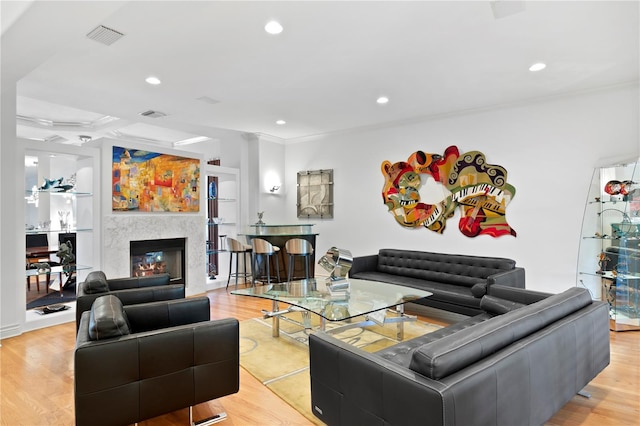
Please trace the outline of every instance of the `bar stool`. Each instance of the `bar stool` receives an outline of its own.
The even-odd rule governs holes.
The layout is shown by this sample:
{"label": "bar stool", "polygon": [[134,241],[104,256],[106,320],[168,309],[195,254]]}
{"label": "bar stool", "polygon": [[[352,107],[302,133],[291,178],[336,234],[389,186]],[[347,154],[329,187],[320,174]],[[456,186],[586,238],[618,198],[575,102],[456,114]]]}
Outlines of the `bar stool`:
{"label": "bar stool", "polygon": [[313,254],[314,250],[310,242],[304,239],[298,238],[292,238],[287,241],[285,245],[286,251],[289,256],[287,281],[290,282],[294,271],[295,256],[302,256],[304,261],[305,271],[305,279],[309,279],[309,268],[308,263],[310,258]]}
{"label": "bar stool", "polygon": [[268,286],[271,282],[270,261],[272,260],[272,256],[276,255],[276,263],[275,265],[277,273],[278,283],[280,280],[279,268],[277,255],[280,251],[280,247],[274,246],[264,239],[254,238],[251,240],[253,252],[253,260],[252,269],[254,272],[254,283],[258,272],[257,262],[258,256],[266,256],[266,274]]}
{"label": "bar stool", "polygon": [[[230,255],[229,270],[229,274],[226,288],[228,288],[231,277],[235,277],[235,287],[238,288],[238,277],[242,276],[245,283],[249,277],[253,274],[247,272],[247,255],[249,255],[249,262],[251,259],[252,247],[242,243],[237,240],[227,236],[226,240],[228,249]],[[243,261],[244,269],[243,273],[239,272],[239,257],[241,254],[244,256]],[[236,258],[235,267],[235,272],[232,274],[232,260],[235,253]]]}

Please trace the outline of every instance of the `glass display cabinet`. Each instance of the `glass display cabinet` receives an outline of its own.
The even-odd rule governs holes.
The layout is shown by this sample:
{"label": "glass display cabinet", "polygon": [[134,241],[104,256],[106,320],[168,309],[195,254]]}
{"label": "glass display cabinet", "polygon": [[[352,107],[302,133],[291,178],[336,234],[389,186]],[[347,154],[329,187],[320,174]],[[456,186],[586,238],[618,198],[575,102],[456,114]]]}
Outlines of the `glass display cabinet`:
{"label": "glass display cabinet", "polygon": [[610,307],[610,328],[615,331],[640,330],[640,167],[637,160],[605,167],[599,167],[594,170],[585,207],[580,245],[578,256],[577,285],[588,288],[594,298],[600,298],[607,301]]}

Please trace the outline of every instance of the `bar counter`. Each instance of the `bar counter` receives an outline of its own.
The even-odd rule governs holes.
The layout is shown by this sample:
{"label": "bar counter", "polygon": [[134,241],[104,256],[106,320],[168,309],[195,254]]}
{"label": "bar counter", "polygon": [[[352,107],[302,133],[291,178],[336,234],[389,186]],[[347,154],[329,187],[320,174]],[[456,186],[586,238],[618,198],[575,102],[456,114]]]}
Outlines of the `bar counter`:
{"label": "bar counter", "polygon": [[[245,233],[237,234],[240,236],[244,236],[250,245],[252,238],[261,238],[280,248],[280,252],[277,256],[278,265],[281,281],[286,281],[288,268],[289,257],[286,251],[286,243],[289,239],[298,238],[309,241],[314,249],[314,253],[310,256],[309,263],[309,276],[314,278],[315,268],[316,236],[319,234],[313,232],[312,228],[314,224],[275,225],[259,224],[249,226],[251,229]],[[293,279],[300,279],[304,278],[305,271],[304,260],[302,256],[294,256],[294,262]],[[276,271],[271,271],[272,281],[277,281],[277,275]]]}

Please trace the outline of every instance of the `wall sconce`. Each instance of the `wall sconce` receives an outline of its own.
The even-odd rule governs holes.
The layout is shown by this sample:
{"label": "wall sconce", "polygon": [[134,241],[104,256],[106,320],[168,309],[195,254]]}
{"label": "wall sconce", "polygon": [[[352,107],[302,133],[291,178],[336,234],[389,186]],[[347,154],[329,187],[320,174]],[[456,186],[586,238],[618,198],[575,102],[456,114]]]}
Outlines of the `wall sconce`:
{"label": "wall sconce", "polygon": [[275,195],[280,189],[282,185],[282,181],[279,174],[275,171],[270,170],[265,174],[263,182],[263,191],[270,193]]}

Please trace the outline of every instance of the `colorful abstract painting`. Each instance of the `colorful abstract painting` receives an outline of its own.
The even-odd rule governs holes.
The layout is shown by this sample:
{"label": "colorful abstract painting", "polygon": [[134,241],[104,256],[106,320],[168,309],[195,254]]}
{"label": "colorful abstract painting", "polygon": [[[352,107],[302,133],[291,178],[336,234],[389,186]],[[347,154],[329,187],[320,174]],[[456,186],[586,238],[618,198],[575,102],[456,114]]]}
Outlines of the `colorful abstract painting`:
{"label": "colorful abstract painting", "polygon": [[[447,220],[454,216],[456,209],[460,210],[461,216],[457,226],[465,236],[474,237],[485,234],[495,237],[505,235],[517,236],[506,220],[506,208],[515,195],[515,188],[507,182],[507,172],[502,166],[487,164],[484,154],[478,151],[472,151],[461,154],[456,146],[449,146],[442,155],[418,151],[411,154],[407,160],[394,163],[385,160],[380,167],[385,179],[382,193],[383,201],[394,218],[401,226],[412,228],[424,227],[438,233],[443,233]],[[430,177],[438,184],[433,187],[438,188],[429,198],[440,200],[432,203],[421,202],[420,190],[423,185],[423,178],[427,181]]]}
{"label": "colorful abstract painting", "polygon": [[198,212],[200,193],[199,187],[200,173],[200,160],[196,159],[114,146],[113,150],[112,171],[112,211],[172,212]]}

